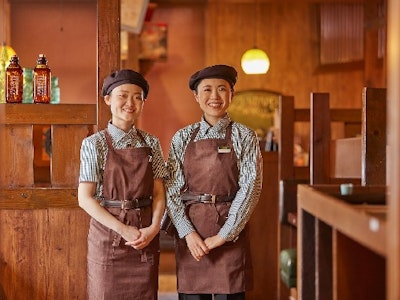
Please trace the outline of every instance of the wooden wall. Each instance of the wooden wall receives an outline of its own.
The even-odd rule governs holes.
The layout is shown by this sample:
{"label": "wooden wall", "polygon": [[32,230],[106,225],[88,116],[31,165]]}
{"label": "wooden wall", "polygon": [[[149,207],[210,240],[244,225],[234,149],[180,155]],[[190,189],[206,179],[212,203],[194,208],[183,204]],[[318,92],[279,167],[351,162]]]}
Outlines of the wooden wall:
{"label": "wooden wall", "polygon": [[[223,0],[197,1],[192,6],[185,1],[169,1],[160,1],[153,15],[153,21],[170,24],[168,31],[168,56],[166,61],[155,62],[146,75],[151,85],[150,98],[146,104],[140,126],[154,133],[160,137],[163,149],[167,152],[172,135],[177,129],[200,118],[201,113],[190,92],[187,83],[191,73],[207,65],[223,63],[233,65],[238,71],[237,91],[256,89],[267,89],[295,97],[295,107],[300,108],[309,107],[310,92],[329,92],[331,96],[331,107],[336,108],[361,108],[361,90],[365,86],[385,87],[386,81],[384,61],[378,61],[376,54],[377,29],[370,24],[377,24],[376,9],[376,1],[370,0],[354,2],[365,2],[368,10],[369,25],[366,29],[365,36],[368,47],[365,48],[365,63],[354,66],[334,66],[326,69],[319,66],[318,25],[317,3],[322,1],[260,1],[257,25],[254,10],[254,1],[236,0]],[[242,54],[249,48],[254,46],[254,29],[258,27],[257,38],[257,46],[265,50],[271,61],[270,69],[266,75],[247,75],[241,70],[240,61]],[[308,129],[297,129],[305,135]]]}

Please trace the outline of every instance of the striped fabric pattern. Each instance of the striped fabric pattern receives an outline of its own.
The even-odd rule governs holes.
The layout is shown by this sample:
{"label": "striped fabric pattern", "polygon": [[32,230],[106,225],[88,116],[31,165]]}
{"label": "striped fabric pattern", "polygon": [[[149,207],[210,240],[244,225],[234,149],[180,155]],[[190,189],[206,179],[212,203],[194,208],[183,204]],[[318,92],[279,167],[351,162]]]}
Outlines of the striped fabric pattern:
{"label": "striped fabric pattern", "polygon": [[[232,126],[232,141],[235,153],[237,157],[239,173],[239,189],[232,203],[228,218],[218,234],[227,241],[231,241],[236,239],[245,226],[260,197],[262,182],[262,158],[260,150],[259,143],[256,133],[249,128],[239,123],[234,122]],[[199,132],[193,141],[204,139],[220,139],[225,137],[226,128],[231,121],[229,115],[227,115],[212,127],[202,117],[201,121],[190,125],[178,131],[173,137],[170,148],[167,164],[170,176],[166,181],[167,193],[167,208],[172,220],[177,228],[180,239],[195,230],[185,214],[185,208],[180,196],[180,192],[185,185],[185,180],[183,170],[184,154],[192,133],[196,128],[200,126]]]}
{"label": "striped fabric pattern", "polygon": [[[95,196],[98,200],[102,198],[103,184],[103,175],[107,157],[108,149],[105,137],[105,131],[102,130],[84,139],[81,146],[80,157],[81,162],[80,171],[79,182],[96,182],[96,191]],[[147,146],[152,149],[152,166],[154,174],[154,179],[163,178],[167,177],[167,171],[161,148],[160,143],[158,138],[144,131],[137,129],[134,127],[127,133],[120,129],[109,123],[108,128],[112,139],[113,145],[115,149],[120,149],[142,147]],[[146,143],[145,146],[137,134],[139,130]]]}

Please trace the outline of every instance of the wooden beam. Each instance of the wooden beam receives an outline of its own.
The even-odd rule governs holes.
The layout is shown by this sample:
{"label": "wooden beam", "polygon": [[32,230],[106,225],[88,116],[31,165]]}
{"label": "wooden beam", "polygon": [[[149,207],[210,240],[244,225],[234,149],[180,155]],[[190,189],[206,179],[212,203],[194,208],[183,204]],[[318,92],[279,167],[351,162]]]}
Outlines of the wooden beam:
{"label": "wooden beam", "polygon": [[78,208],[77,190],[72,188],[60,189],[53,189],[21,188],[19,189],[7,189],[9,190],[1,189],[0,192],[0,209],[8,209],[12,210],[25,209],[44,209],[60,207],[61,208]]}

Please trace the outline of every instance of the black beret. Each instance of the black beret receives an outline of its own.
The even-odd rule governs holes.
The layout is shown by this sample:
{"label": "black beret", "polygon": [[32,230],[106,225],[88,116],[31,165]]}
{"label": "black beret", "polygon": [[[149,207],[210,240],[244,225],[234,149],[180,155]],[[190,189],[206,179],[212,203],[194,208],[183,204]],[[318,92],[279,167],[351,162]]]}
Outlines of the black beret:
{"label": "black beret", "polygon": [[140,86],[143,90],[144,95],[144,99],[146,99],[148,94],[149,89],[149,85],[145,78],[139,73],[132,70],[126,69],[122,69],[124,70],[115,71],[105,78],[103,82],[102,93],[103,96],[109,95],[113,89],[120,85],[128,83],[133,84]]}
{"label": "black beret", "polygon": [[226,65],[212,65],[214,66],[207,67],[203,69],[198,71],[191,76],[189,80],[189,86],[191,90],[195,90],[202,79],[209,78],[215,78],[224,79],[229,82],[232,89],[237,81],[237,71],[233,67]]}

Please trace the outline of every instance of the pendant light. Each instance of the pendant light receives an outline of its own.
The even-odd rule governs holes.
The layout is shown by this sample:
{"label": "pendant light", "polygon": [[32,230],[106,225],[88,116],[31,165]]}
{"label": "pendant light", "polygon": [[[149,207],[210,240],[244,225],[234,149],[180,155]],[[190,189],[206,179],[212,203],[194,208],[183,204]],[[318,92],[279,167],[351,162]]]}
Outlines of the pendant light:
{"label": "pendant light", "polygon": [[270,62],[269,58],[265,52],[257,47],[257,43],[258,21],[258,15],[259,11],[258,6],[258,0],[256,0],[255,9],[256,21],[255,19],[256,25],[254,36],[255,45],[252,49],[246,50],[241,59],[241,64],[243,71],[247,74],[265,74],[269,70]]}

